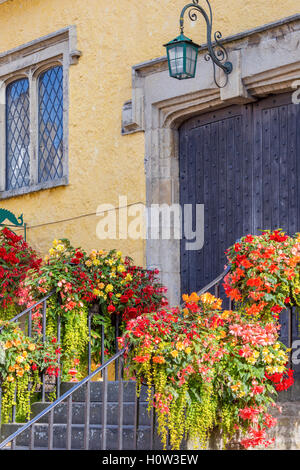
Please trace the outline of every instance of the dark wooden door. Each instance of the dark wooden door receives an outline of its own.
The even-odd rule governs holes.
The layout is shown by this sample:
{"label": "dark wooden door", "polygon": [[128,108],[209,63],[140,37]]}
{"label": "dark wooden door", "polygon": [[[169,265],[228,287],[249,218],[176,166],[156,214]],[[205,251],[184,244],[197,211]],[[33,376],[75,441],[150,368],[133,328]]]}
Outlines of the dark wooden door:
{"label": "dark wooden door", "polygon": [[199,290],[215,278],[223,271],[226,261],[225,250],[240,237],[248,233],[259,234],[259,230],[281,228],[291,234],[300,231],[300,105],[291,104],[291,93],[270,97],[249,105],[235,106],[202,115],[185,122],[180,129],[180,192],[181,204],[205,204],[204,237],[204,248],[198,251],[186,251],[186,241],[184,236],[181,243],[181,282],[182,292],[191,292]]}
{"label": "dark wooden door", "polygon": [[[270,97],[249,105],[230,107],[193,118],[182,125],[180,129],[180,192],[181,204],[205,204],[204,237],[204,248],[198,251],[186,251],[186,238],[181,240],[181,282],[182,294],[200,290],[222,272],[226,263],[225,250],[242,236],[250,233],[259,234],[261,230],[281,228],[291,235],[300,231],[300,105],[291,104],[291,93]],[[287,342],[287,317],[283,312],[281,320],[282,326],[281,337],[283,341]],[[294,314],[293,321],[294,339],[299,338],[297,320]],[[300,377],[300,366],[296,366],[297,374]]]}

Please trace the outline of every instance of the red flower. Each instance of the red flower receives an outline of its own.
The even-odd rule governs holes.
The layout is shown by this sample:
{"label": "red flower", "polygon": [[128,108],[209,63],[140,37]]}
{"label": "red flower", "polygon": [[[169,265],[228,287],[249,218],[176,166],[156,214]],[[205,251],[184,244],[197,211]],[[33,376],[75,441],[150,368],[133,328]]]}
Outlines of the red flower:
{"label": "red flower", "polygon": [[284,308],[278,305],[276,305],[272,307],[271,310],[273,312],[277,314],[281,313],[281,312],[283,309]]}

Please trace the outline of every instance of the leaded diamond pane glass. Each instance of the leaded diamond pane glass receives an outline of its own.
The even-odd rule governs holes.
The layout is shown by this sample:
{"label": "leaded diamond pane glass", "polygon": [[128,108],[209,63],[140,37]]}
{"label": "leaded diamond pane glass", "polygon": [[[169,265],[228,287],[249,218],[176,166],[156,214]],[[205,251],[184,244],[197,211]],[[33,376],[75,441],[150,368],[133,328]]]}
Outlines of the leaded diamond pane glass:
{"label": "leaded diamond pane glass", "polygon": [[29,155],[30,133],[29,102],[29,83],[27,79],[20,79],[8,85],[6,89],[6,189],[9,190],[29,186],[30,180],[30,159]]}
{"label": "leaded diamond pane glass", "polygon": [[39,79],[39,173],[39,182],[44,182],[59,179],[63,177],[63,71],[61,65],[48,70],[41,75]]}

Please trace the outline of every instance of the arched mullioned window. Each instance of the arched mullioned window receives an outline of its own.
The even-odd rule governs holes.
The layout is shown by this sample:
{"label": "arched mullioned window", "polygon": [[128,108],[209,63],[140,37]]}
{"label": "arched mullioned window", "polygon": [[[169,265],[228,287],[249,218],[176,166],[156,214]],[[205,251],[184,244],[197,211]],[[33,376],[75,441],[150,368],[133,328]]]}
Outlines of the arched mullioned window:
{"label": "arched mullioned window", "polygon": [[9,84],[6,89],[6,189],[8,190],[26,187],[30,185],[30,156],[29,152],[30,138],[30,114],[29,110],[30,106],[29,95],[29,82],[27,78],[21,78]]}
{"label": "arched mullioned window", "polygon": [[57,66],[47,70],[40,75],[38,81],[38,182],[44,182],[59,179],[63,176],[63,158],[64,154],[63,147],[63,70],[62,66]]}
{"label": "arched mullioned window", "polygon": [[68,88],[69,66],[77,64],[80,54],[76,47],[76,28],[71,26],[30,42],[30,52],[27,43],[15,49],[1,54],[0,67],[0,200],[35,191],[68,185],[68,113],[69,99]]}

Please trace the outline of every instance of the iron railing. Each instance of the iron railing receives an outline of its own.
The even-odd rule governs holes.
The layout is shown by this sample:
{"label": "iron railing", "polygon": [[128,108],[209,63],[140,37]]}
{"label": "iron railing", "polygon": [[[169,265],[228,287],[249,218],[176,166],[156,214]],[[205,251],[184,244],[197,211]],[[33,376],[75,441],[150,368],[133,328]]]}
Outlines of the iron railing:
{"label": "iron railing", "polygon": [[[8,324],[20,322],[23,330],[31,338],[33,334],[33,323],[32,318],[37,309],[40,309],[42,317],[41,320],[42,325],[41,332],[41,336],[44,343],[46,341],[47,321],[47,301],[55,295],[57,291],[53,290],[40,300],[30,307],[21,312],[13,318],[5,322]],[[92,353],[92,317],[100,313],[100,308],[98,304],[94,304],[90,306],[88,314],[88,343],[87,347],[88,361],[87,374],[91,375]],[[39,392],[41,396],[41,400],[45,403],[46,399],[47,389],[55,392],[55,396],[59,399],[61,391],[61,373],[56,378],[55,383],[46,383],[46,374],[44,370],[41,377],[41,383],[39,388]],[[105,348],[104,341],[105,337],[104,326],[100,325],[101,337],[101,364],[104,364],[105,358]],[[115,352],[118,353],[118,343],[117,339],[119,335],[119,318],[116,314],[115,323]],[[57,326],[56,328],[57,340],[58,345],[61,340],[61,316],[57,314]],[[10,422],[15,422],[17,405],[14,403],[10,418]],[[0,378],[0,418],[1,416],[2,393],[1,380],[1,376]],[[0,334],[7,327],[5,325],[0,328]],[[62,363],[58,357],[59,367],[62,368]],[[118,357],[116,360],[116,372],[118,369]],[[115,380],[117,380],[117,371],[115,375]]]}
{"label": "iron railing", "polygon": [[[27,431],[29,432],[29,440],[27,448],[34,450],[38,448],[35,444],[35,428],[42,419],[46,416],[48,417],[48,439],[47,450],[53,449],[55,423],[54,422],[54,412],[61,403],[66,403],[67,409],[65,444],[64,449],[72,449],[72,423],[73,401],[74,393],[85,388],[84,438],[83,441],[83,448],[87,450],[90,448],[90,409],[91,401],[90,397],[92,380],[100,373],[103,390],[101,405],[101,436],[99,444],[99,448],[103,450],[111,449],[111,442],[107,442],[107,416],[108,394],[108,367],[114,363],[115,369],[115,380],[118,385],[118,403],[117,448],[120,450],[124,449],[123,436],[123,407],[124,403],[123,390],[124,383],[123,368],[123,362],[125,349],[117,351],[115,355],[104,363],[104,328],[102,331],[102,349],[101,353],[102,365],[93,372],[90,371],[91,353],[91,344],[89,341],[89,375],[80,382],[76,384],[67,392],[60,396],[44,410],[4,440],[0,445],[0,449],[12,449],[10,450],[23,447],[18,444],[18,438]],[[133,440],[132,445],[133,449],[138,449],[138,439],[140,427],[140,399],[137,393],[135,393],[134,404],[134,419]],[[221,283],[230,270],[228,267],[221,275],[198,292],[198,296],[213,289],[216,296],[220,297]],[[150,418],[151,428],[148,450],[154,449],[156,424],[155,410],[151,409],[151,414]],[[288,309],[288,346],[292,347],[293,334],[292,319],[292,309]],[[19,318],[28,313],[38,305],[43,302],[43,316],[46,309],[46,305],[47,299],[54,293],[51,293],[32,307],[17,316]],[[97,311],[95,305],[90,311],[88,319],[89,329],[91,333],[91,321],[92,317]],[[118,335],[118,321],[116,321],[116,339]],[[229,309],[234,308],[233,302],[229,301]],[[46,326],[46,320],[44,315],[43,319],[44,329]],[[291,365],[291,354],[289,361]]]}
{"label": "iron railing", "polygon": [[[54,413],[55,408],[60,404],[66,402],[67,406],[66,440],[65,447],[67,450],[71,450],[72,434],[72,411],[73,405],[72,398],[75,392],[83,388],[86,384],[85,393],[84,437],[84,449],[89,450],[90,408],[91,403],[90,396],[90,387],[92,379],[101,373],[103,382],[102,409],[102,420],[101,449],[105,450],[107,446],[106,436],[107,418],[107,402],[108,380],[108,367],[124,355],[125,349],[122,349],[115,355],[80,382],[76,384],[68,391],[58,398],[45,409],[0,444],[0,449],[7,449],[9,445],[11,450],[15,449],[18,436],[29,429],[29,441],[28,446],[30,450],[35,449],[34,439],[35,439],[34,426],[46,416],[48,416],[48,441],[47,450],[53,450]],[[119,410],[123,410],[123,402],[122,383],[121,376],[123,367],[119,367],[118,372],[119,383],[118,406]],[[122,450],[122,423],[120,420],[120,432],[118,432],[118,448]],[[138,421],[135,427],[138,428]]]}

